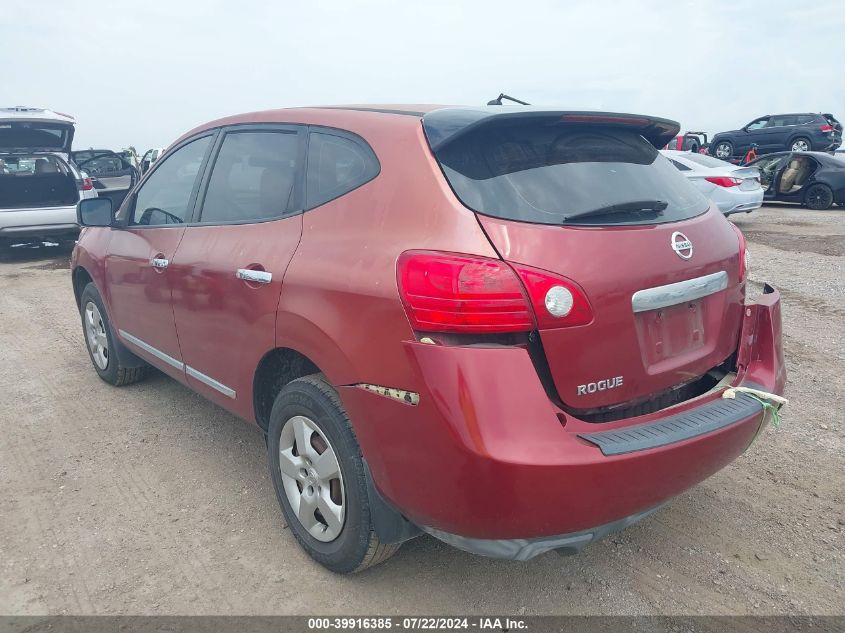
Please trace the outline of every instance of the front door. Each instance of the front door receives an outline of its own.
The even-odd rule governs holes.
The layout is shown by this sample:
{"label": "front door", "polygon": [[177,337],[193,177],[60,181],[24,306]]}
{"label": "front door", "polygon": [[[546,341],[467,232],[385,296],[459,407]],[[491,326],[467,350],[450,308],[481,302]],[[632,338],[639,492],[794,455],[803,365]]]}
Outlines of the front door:
{"label": "front door", "polygon": [[170,263],[184,234],[185,224],[192,210],[202,166],[209,152],[214,136],[208,135],[186,143],[155,169],[121,209],[116,222],[120,227],[113,230],[105,262],[106,284],[111,315],[118,335],[134,352],[171,375],[184,381],[184,370],[172,312]]}
{"label": "front door", "polygon": [[172,276],[174,316],[189,386],[247,420],[253,417],[253,376],[262,356],[275,346],[275,322],[285,271],[299,242],[302,230],[301,175],[303,160],[304,132],[296,126],[240,126],[225,130],[218,141],[211,169],[202,186],[194,222],[187,228],[169,269]]}

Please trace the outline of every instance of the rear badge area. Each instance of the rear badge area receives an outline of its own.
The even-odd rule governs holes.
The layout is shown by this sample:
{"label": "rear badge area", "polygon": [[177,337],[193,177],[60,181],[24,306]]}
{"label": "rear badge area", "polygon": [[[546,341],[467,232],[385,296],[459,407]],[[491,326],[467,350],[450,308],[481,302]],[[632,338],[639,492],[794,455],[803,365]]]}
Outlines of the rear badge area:
{"label": "rear badge area", "polygon": [[624,379],[622,375],[580,385],[577,386],[577,395],[580,396],[594,393],[620,387],[624,385]]}

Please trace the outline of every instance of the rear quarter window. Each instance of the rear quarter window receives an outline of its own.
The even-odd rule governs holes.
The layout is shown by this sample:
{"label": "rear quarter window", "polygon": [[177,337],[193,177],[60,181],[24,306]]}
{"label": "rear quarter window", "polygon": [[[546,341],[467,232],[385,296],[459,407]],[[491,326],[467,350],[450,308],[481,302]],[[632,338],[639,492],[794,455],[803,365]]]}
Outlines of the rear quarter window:
{"label": "rear quarter window", "polygon": [[340,132],[312,131],[309,140],[306,179],[306,208],[310,209],[322,205],[351,191],[375,178],[380,170],[380,165],[374,152],[365,141],[354,135]]}

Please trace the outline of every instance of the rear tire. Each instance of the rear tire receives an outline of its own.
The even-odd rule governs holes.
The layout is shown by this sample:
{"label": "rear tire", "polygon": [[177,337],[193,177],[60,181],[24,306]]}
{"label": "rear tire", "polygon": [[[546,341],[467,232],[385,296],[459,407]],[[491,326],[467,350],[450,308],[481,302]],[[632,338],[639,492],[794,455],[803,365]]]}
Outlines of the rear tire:
{"label": "rear tire", "polygon": [[[385,561],[397,551],[401,544],[382,544],[375,532],[371,519],[364,463],[350,423],[336,392],[320,373],[290,381],[278,394],[271,411],[268,432],[268,458],[274,488],[288,526],[300,545],[311,558],[335,573],[354,573]],[[324,509],[333,519],[325,519]],[[323,469],[322,464],[327,462],[332,465]]]}
{"label": "rear tire", "polygon": [[729,160],[733,155],[733,151],[734,151],[732,143],[725,141],[721,141],[713,146],[713,155],[721,160]]}
{"label": "rear tire", "polygon": [[831,189],[823,184],[818,183],[810,186],[805,193],[804,203],[807,208],[814,210],[827,210],[832,206],[834,197]]}
{"label": "rear tire", "polygon": [[117,350],[117,342],[114,336],[103,301],[94,283],[88,283],[83,290],[80,300],[80,309],[83,331],[89,356],[96,372],[102,380],[114,386],[121,386],[140,381],[146,376],[148,367],[126,367],[121,364]]}
{"label": "rear tire", "polygon": [[791,151],[809,151],[813,148],[810,140],[804,137],[798,137],[792,141],[791,146]]}

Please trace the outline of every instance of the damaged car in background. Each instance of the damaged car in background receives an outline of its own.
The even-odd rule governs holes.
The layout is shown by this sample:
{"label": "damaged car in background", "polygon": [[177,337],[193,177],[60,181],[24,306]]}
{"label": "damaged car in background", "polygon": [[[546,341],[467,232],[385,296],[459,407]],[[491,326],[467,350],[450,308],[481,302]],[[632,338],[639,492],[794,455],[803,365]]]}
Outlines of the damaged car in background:
{"label": "damaged car in background", "polygon": [[43,109],[18,106],[0,109],[0,240],[5,242],[28,241],[41,238],[75,239],[78,233],[76,206],[80,200],[98,196],[92,180],[69,159],[74,132],[74,120],[71,116]]}

